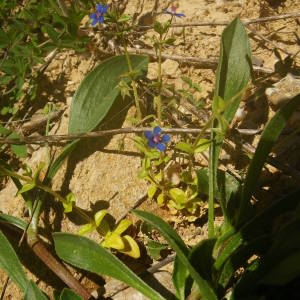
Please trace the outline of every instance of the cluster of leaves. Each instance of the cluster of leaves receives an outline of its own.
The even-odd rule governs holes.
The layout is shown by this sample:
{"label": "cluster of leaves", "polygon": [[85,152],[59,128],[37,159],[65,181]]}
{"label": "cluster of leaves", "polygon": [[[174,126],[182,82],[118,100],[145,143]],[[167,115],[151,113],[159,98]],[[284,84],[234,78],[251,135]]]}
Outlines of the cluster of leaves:
{"label": "cluster of leaves", "polygon": [[[180,142],[174,147],[192,162],[194,155],[209,148],[209,168],[197,169],[191,164],[178,173],[178,183],[167,180],[166,165],[177,162],[166,152],[148,148],[146,139],[138,136],[135,140],[137,145],[144,155],[140,177],[145,178],[151,183],[148,192],[150,198],[156,197],[158,203],[167,205],[180,211],[185,210],[194,213],[202,194],[208,195],[208,238],[191,248],[186,245],[173,228],[159,217],[144,211],[134,209],[132,213],[159,231],[176,254],[173,275],[173,281],[176,292],[175,299],[199,298],[208,299],[257,299],[263,297],[267,299],[289,285],[300,276],[300,268],[298,262],[300,255],[299,232],[300,228],[299,201],[299,190],[274,201],[262,211],[256,212],[250,202],[253,193],[257,188],[261,171],[269,153],[286,124],[290,115],[300,103],[300,94],[278,111],[265,128],[249,167],[245,180],[241,183],[225,172],[218,171],[218,160],[226,130],[234,116],[251,74],[251,53],[248,38],[244,27],[239,19],[235,19],[223,32],[212,114],[210,141],[200,136],[193,142]],[[113,277],[133,287],[150,299],[165,299],[162,295],[147,284],[104,247],[115,249],[123,253],[137,252],[136,243],[129,235],[122,235],[132,223],[124,219],[113,231],[104,220],[107,211],[100,211],[95,214],[94,219],[80,229],[80,234],[98,230],[105,239],[101,245],[83,236],[66,233],[54,233],[53,237],[56,253],[65,262],[90,272]],[[120,82],[123,87],[136,79],[131,73],[145,76],[148,63],[147,57],[128,54],[107,59],[86,76],[73,98],[70,115],[69,133],[79,133],[91,131],[104,119],[113,104],[118,104],[121,111],[125,103],[118,97],[121,93]],[[9,166],[0,161],[0,176],[8,175],[13,178],[28,207],[32,220],[27,234],[37,238],[37,223],[46,193],[50,193],[61,201],[67,211],[76,209],[72,196],[62,199],[49,187],[53,178],[65,159],[79,145],[77,140],[68,145],[49,167],[41,180],[39,175],[29,174],[31,186],[21,183],[25,178],[10,170]],[[4,235],[0,232],[0,265],[11,277],[28,299],[44,299],[42,294],[33,283],[28,281],[15,253]],[[26,222],[0,213],[0,220],[26,231]],[[225,220],[220,227],[214,227],[214,210],[217,199]],[[35,203],[29,193],[37,189],[42,191]],[[282,217],[285,213],[290,216],[288,221],[282,222]],[[157,50],[162,49],[162,37]],[[130,247],[124,251],[127,243]],[[62,293],[74,293],[67,290]]]}
{"label": "cluster of leaves", "polygon": [[39,70],[37,66],[44,64],[44,59],[52,50],[68,48],[78,51],[84,51],[88,40],[87,36],[80,36],[78,32],[80,22],[85,14],[89,4],[82,1],[72,1],[68,8],[67,12],[63,12],[55,0],[46,0],[38,1],[34,0],[26,1],[23,7],[18,1],[0,1],[0,60],[0,97],[1,115],[11,114],[15,114],[20,106],[15,104],[22,99],[33,99],[36,97],[37,85],[36,79],[39,74]]}

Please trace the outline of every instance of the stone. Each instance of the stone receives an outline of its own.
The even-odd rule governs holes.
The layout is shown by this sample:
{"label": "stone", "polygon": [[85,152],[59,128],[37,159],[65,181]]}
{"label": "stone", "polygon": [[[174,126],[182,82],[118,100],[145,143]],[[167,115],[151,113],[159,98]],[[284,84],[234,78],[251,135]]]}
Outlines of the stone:
{"label": "stone", "polygon": [[179,63],[176,61],[170,59],[166,59],[162,64],[162,68],[163,74],[164,75],[174,78],[176,77],[179,66]]}
{"label": "stone", "polygon": [[288,74],[287,76],[278,82],[274,84],[273,83],[273,87],[267,88],[265,92],[267,98],[270,104],[276,107],[279,107],[285,104],[294,97],[298,94],[300,93],[300,78],[295,78],[292,74]]}

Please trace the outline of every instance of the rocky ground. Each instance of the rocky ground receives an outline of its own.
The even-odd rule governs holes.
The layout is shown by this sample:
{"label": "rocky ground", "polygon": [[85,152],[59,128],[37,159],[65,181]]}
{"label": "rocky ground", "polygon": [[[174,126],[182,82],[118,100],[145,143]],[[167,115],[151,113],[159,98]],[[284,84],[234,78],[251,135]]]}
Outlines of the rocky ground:
{"label": "rocky ground", "polygon": [[[109,140],[91,140],[81,145],[55,177],[53,188],[64,193],[71,190],[76,196],[78,206],[88,211],[108,207],[110,214],[116,219],[122,217],[135,202],[146,194],[147,188],[146,182],[137,178],[137,174],[140,167],[140,156],[131,139],[126,134],[124,151],[118,150],[123,136],[115,136]],[[215,68],[205,67],[184,62],[183,58],[189,56],[211,60],[217,60],[219,51],[220,37],[224,26],[191,26],[186,28],[184,34],[181,27],[171,29],[177,38],[175,46],[167,49],[164,54],[181,56],[182,59],[165,59],[163,65],[164,80],[178,89],[188,88],[181,76],[186,75],[201,86],[201,92],[196,92],[195,96],[209,111],[215,79]],[[51,134],[67,134],[67,129],[69,109],[72,97],[83,78],[101,59],[99,52],[91,46],[88,53],[79,54],[69,51],[57,54],[46,70],[45,77],[41,82],[41,96],[49,101],[56,103],[57,108],[64,112],[58,121],[53,123]],[[243,19],[253,19],[300,11],[300,2],[291,0],[282,1],[228,0],[178,0],[180,5],[177,11],[185,13],[186,17],[175,21],[179,23],[195,23],[221,21],[230,21],[238,15]],[[274,71],[278,60],[273,50],[277,48],[283,59],[289,55],[293,58],[296,67],[300,68],[300,47],[299,43],[300,33],[300,17],[250,24],[247,28],[249,34],[255,63],[261,70]],[[238,128],[260,130],[286,97],[300,92],[300,83],[299,74],[289,74],[285,79],[275,76],[264,79],[267,75],[263,71],[257,74],[259,83],[250,86],[242,106],[243,117],[235,122]],[[206,225],[188,224],[179,217],[171,216],[168,211],[160,209],[150,199],[142,203],[143,208],[154,211],[167,220],[171,221],[182,235],[187,243],[191,245],[206,235]],[[132,15],[138,12],[137,19],[140,25],[148,25],[153,15],[167,6],[170,1],[138,0],[129,0],[125,11]],[[22,254],[29,275],[51,296],[53,289],[63,286],[49,271],[39,269],[40,262],[36,262],[30,266],[33,255],[25,249]],[[16,188],[9,180],[0,192],[0,211],[19,217],[24,217],[25,209],[22,199],[16,195]],[[60,231],[77,232],[78,226],[51,209],[41,222],[48,231]],[[282,163],[288,163],[300,173],[299,144],[299,140],[288,140],[284,147],[279,145],[276,152]],[[25,161],[33,168],[46,158],[45,148],[33,146],[31,154]],[[131,48],[148,49],[152,32],[151,29],[132,42]],[[132,106],[127,113],[127,119],[119,115],[112,115],[108,118],[104,127],[118,121],[124,127],[130,126],[129,117],[135,113]],[[238,171],[246,167],[238,163],[235,156],[224,152],[222,159],[227,159],[227,167]],[[97,289],[100,284],[99,278],[83,277],[79,273],[75,275],[91,290]],[[10,282],[4,299],[21,299],[18,289]],[[270,176],[270,180],[284,182],[286,178],[270,167],[268,172],[278,177]],[[157,63],[153,57],[150,62],[148,77],[155,78]],[[300,112],[295,112],[290,126],[299,126]],[[115,296],[114,299],[134,299],[123,292]],[[255,147],[258,137],[253,136],[246,141]],[[7,277],[0,270],[1,286]],[[158,18],[166,20],[167,16],[159,14]],[[86,26],[85,30],[91,35],[93,31]],[[168,282],[170,275],[166,267],[166,277]],[[40,107],[31,113],[37,115]],[[196,239],[195,230],[198,234]]]}

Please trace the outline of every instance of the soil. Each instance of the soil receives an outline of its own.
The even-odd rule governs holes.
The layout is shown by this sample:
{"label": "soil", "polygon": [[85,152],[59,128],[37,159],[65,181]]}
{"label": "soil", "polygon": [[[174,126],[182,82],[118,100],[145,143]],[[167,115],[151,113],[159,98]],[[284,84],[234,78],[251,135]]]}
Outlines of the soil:
{"label": "soil", "polygon": [[[147,183],[137,178],[142,158],[131,139],[132,135],[115,136],[110,139],[99,139],[82,142],[53,180],[53,188],[65,196],[70,190],[76,195],[76,205],[85,210],[94,212],[102,208],[108,208],[110,215],[116,220],[122,217],[138,199],[144,197],[147,191]],[[50,134],[67,134],[69,109],[73,94],[86,74],[103,58],[91,47],[91,51],[81,54],[68,51],[57,54],[48,67],[40,83],[41,103],[48,101],[54,102],[58,108],[64,111],[59,121],[53,124]],[[280,1],[231,0],[182,0],[177,12],[183,12],[187,17],[175,20],[184,23],[225,20],[230,21],[237,16],[243,19],[250,19],[300,11],[300,2],[292,0]],[[248,31],[255,60],[260,67],[274,70],[277,59],[273,48],[278,48],[283,58],[289,53],[293,55],[299,52],[300,23],[300,18],[292,18],[263,23],[255,23],[250,26],[252,33]],[[223,26],[214,26],[198,27],[194,26],[185,28],[184,36],[181,28],[170,29],[176,36],[175,46],[167,48],[164,53],[185,56],[191,56],[210,59],[217,59]],[[168,59],[163,62],[163,73],[165,81],[178,89],[187,88],[187,84],[182,80],[181,75],[188,76],[201,86],[201,91],[193,94],[208,111],[210,109],[215,79],[215,69],[205,69]],[[264,82],[260,85],[251,85],[247,94],[247,102],[243,102],[243,118],[235,122],[236,128],[261,129],[276,110],[277,106],[263,94],[265,89],[281,79],[277,77]],[[140,207],[154,212],[172,224],[189,245],[193,245],[206,236],[205,214],[195,223],[188,223],[182,216],[173,215],[167,210],[159,208],[153,201],[147,199]],[[52,298],[54,289],[60,289],[63,285],[51,272],[39,267],[43,264],[36,260],[29,249],[20,252],[25,264],[27,274]],[[71,218],[64,217],[58,204],[48,209],[39,224],[49,233],[55,231],[77,232],[80,224]],[[18,217],[26,218],[26,211],[22,198],[16,195],[17,191],[12,181],[8,181],[0,192],[0,211]],[[142,9],[138,17],[139,25],[147,25],[157,2],[157,13],[166,7],[170,1],[153,1],[129,0],[125,11],[132,15]],[[291,141],[289,153],[284,147],[276,150],[283,163],[292,162],[292,167],[300,172],[299,142]],[[122,115],[111,113],[100,128],[125,127],[131,126],[130,119],[134,114],[136,108],[132,107]],[[32,146],[30,156],[24,161],[34,169],[40,162],[46,160],[46,150],[42,147]],[[227,162],[226,166],[237,172],[245,170],[245,164],[232,152],[223,152],[221,159]],[[81,276],[82,282],[91,292],[103,284],[100,279],[82,276],[76,271],[76,278]],[[287,190],[291,183],[282,175],[278,175],[278,169],[265,170],[270,182],[284,182]],[[5,299],[21,299],[22,295],[14,284],[10,283],[6,291]],[[150,30],[137,40],[132,40],[132,47],[142,44],[144,48],[151,44],[150,36],[154,33]],[[128,294],[128,290],[115,295],[112,299],[140,299],[138,295]],[[157,62],[152,59],[149,68],[148,78],[156,78]],[[293,126],[299,126],[300,112],[295,112]],[[255,147],[259,137],[251,137],[247,141]],[[7,276],[0,270],[0,283],[2,287]],[[166,267],[166,281],[170,281],[170,267]],[[295,57],[296,66],[300,67],[300,54]],[[159,14],[158,19],[165,20],[169,17]],[[262,40],[258,34],[264,35],[269,41]],[[93,35],[93,30],[87,27],[89,34]],[[37,112],[43,105],[34,107]],[[121,150],[120,145],[124,142],[125,148]],[[97,241],[100,237],[91,235]],[[262,87],[263,92],[256,98]],[[286,88],[291,90],[291,84]]]}

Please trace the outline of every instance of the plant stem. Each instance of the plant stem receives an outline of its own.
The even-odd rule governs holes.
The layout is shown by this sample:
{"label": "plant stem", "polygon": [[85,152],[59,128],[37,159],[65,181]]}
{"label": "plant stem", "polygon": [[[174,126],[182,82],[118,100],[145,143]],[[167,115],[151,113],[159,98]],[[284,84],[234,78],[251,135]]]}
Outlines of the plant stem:
{"label": "plant stem", "polygon": [[125,53],[126,58],[129,70],[129,72],[132,82],[133,93],[134,95],[135,104],[137,112],[137,117],[138,121],[141,121],[142,117],[139,98],[137,90],[137,85],[136,83],[132,65],[127,47],[127,45],[123,35],[123,32],[121,32],[118,25],[117,24],[117,29],[118,31],[121,35],[121,39]]}
{"label": "plant stem", "polygon": [[156,105],[157,109],[157,116],[159,124],[161,125],[162,119],[162,101],[161,97],[162,83],[162,66],[161,68],[162,62],[162,35],[160,35],[160,38],[158,50],[158,93]]}

